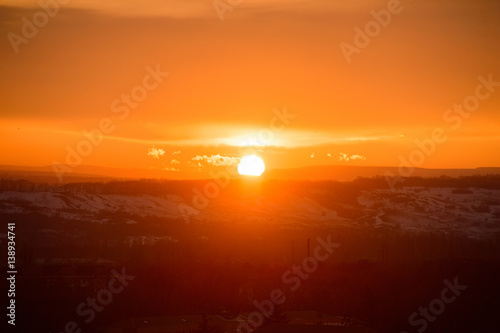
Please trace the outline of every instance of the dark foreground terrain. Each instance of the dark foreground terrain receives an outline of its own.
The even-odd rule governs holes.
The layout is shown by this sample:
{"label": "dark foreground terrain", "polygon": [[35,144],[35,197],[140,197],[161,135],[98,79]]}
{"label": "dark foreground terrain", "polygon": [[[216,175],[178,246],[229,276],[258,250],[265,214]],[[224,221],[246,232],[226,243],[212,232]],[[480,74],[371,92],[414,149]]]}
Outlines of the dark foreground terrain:
{"label": "dark foreground terrain", "polygon": [[[349,183],[329,182],[262,182],[234,181],[215,192],[205,192],[206,184],[214,181],[114,181],[105,183],[85,182],[62,185],[51,185],[18,180],[0,180],[1,245],[3,253],[7,253],[7,223],[15,223],[16,263],[16,328],[21,332],[225,332],[369,332],[498,332],[500,328],[500,261],[500,179],[497,175],[455,178],[409,178],[399,187],[391,190],[383,178],[359,179]],[[7,256],[2,256],[3,271],[7,272]]]}

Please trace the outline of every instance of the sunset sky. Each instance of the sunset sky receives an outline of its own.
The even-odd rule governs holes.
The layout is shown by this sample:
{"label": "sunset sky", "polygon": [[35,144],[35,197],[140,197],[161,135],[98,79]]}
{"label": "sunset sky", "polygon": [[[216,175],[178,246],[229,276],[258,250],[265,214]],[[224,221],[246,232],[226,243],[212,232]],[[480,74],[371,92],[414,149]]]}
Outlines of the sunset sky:
{"label": "sunset sky", "polygon": [[[206,165],[231,165],[247,153],[255,153],[263,158],[268,169],[335,164],[346,165],[399,166],[401,156],[407,160],[418,147],[414,140],[429,142],[435,130],[442,129],[441,138],[419,167],[433,168],[500,167],[500,2],[492,0],[468,1],[403,0],[399,3],[391,1],[264,0],[218,1],[233,8],[222,14],[217,12],[212,0],[116,0],[112,1],[72,0],[45,15],[37,1],[19,0],[0,0],[0,71],[0,165],[48,166],[55,162],[66,165],[68,149],[92,149],[78,162],[84,165],[165,170],[165,176],[204,172]],[[389,6],[394,10],[388,23],[373,33],[368,45],[347,56],[341,47],[342,43],[355,46],[356,26],[363,30],[374,17],[371,11],[386,11]],[[88,138],[81,132],[105,129],[104,138],[92,137],[96,144],[87,145]],[[38,19],[37,33],[23,26]],[[454,104],[468,103],[461,113],[453,110]]]}

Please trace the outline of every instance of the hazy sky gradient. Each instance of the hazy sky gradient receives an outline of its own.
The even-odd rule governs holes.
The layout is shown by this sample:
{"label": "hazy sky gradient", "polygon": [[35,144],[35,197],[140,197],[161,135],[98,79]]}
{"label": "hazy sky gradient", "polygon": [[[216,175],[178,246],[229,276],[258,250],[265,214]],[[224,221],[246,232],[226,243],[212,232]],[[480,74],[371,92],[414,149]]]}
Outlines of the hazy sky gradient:
{"label": "hazy sky gradient", "polygon": [[[500,166],[500,87],[468,118],[455,131],[442,119],[445,111],[474,93],[480,75],[500,81],[500,3],[496,1],[400,1],[404,11],[398,14],[348,65],[339,46],[340,42],[353,43],[355,25],[363,28],[372,18],[369,11],[387,8],[387,1],[358,1],[354,4],[338,1],[244,0],[220,21],[211,1],[69,1],[26,45],[21,44],[16,55],[7,37],[8,32],[21,33],[23,15],[30,19],[39,8],[36,1],[0,1],[1,24],[0,129],[2,157],[0,163],[22,165],[48,165],[55,161],[64,162],[67,145],[74,146],[83,139],[82,130],[96,128],[103,117],[112,119],[117,128],[84,160],[83,164],[138,167],[166,167],[167,161],[153,161],[146,150],[154,145],[169,151],[182,150],[180,170],[189,170],[188,161],[194,156],[207,154],[238,155],[238,148],[231,147],[238,138],[256,134],[268,127],[276,109],[286,108],[297,117],[282,131],[274,133],[277,147],[259,149],[269,166],[282,168],[318,164],[399,165],[398,155],[408,156],[416,147],[414,140],[428,138],[435,127],[445,128],[449,138],[426,159],[422,167],[461,167]],[[147,66],[157,66],[171,74],[121,122],[111,108],[112,102],[142,82]],[[338,158],[340,153],[363,155],[365,160],[343,161]]]}

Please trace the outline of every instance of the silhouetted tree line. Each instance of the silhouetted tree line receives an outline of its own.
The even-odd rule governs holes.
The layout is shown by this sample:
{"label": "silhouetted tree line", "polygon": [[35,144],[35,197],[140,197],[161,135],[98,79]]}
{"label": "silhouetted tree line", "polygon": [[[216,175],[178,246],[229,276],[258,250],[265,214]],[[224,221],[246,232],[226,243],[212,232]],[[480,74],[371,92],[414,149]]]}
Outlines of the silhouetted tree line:
{"label": "silhouetted tree line", "polygon": [[[0,191],[38,192],[45,191],[60,191],[105,194],[148,194],[152,195],[175,194],[183,196],[187,195],[192,196],[192,190],[195,186],[201,189],[209,180],[169,180],[151,179],[129,180],[116,180],[105,182],[75,182],[64,184],[58,184],[35,182],[22,179],[0,179]],[[350,198],[358,194],[360,190],[381,189],[389,188],[389,184],[384,177],[379,176],[371,178],[358,178],[350,182],[326,181],[268,181],[263,184],[264,188],[269,191],[276,190],[288,190],[301,193],[305,190],[328,191],[341,198],[346,196]],[[456,188],[460,194],[470,188],[500,189],[500,175],[467,176],[454,178],[445,176],[431,178],[413,177],[401,178],[402,182],[397,182],[397,187],[405,186],[433,188],[437,187]],[[241,188],[241,181],[233,180],[229,185],[228,192],[237,191]]]}
{"label": "silhouetted tree line", "polygon": [[21,179],[0,179],[0,192],[8,191],[25,192],[33,192],[56,191],[62,188],[60,185],[44,183],[35,182]]}
{"label": "silhouetted tree line", "polygon": [[[395,188],[413,186],[433,188],[439,187],[464,189],[469,188],[500,189],[500,175],[496,174],[490,174],[486,175],[452,177],[444,176],[428,178],[420,177],[402,177],[400,181],[395,182]],[[366,190],[371,189],[375,189],[390,188],[388,183],[385,177],[377,176],[379,177],[367,178],[357,178],[352,183]]]}

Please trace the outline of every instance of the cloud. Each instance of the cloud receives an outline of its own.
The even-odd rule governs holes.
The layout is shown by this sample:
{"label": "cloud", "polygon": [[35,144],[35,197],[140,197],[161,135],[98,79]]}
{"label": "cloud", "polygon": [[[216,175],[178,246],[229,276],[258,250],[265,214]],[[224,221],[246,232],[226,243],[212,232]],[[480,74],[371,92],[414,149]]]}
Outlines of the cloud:
{"label": "cloud", "polygon": [[328,157],[332,157],[330,153],[327,154]]}
{"label": "cloud", "polygon": [[[169,0],[167,7],[164,0],[135,1],[133,0],[110,0],[106,1],[98,0],[86,0],[84,1],[73,1],[69,4],[64,6],[65,8],[100,12],[106,14],[125,16],[184,18],[217,18],[217,11],[208,3],[217,3],[214,1],[199,1]],[[294,3],[297,8],[303,11],[311,8],[321,10],[339,10],[344,8],[348,9],[353,7],[340,2],[340,6],[337,2],[320,0],[295,0]],[[290,5],[290,0],[254,0],[245,4],[245,10],[250,11],[268,11]],[[224,15],[228,15],[240,5],[241,1],[220,1],[218,5],[219,10],[228,12]],[[28,8],[33,6],[35,1],[29,0],[11,0],[6,3],[8,6],[10,3]],[[311,2],[314,6],[308,6]]]}
{"label": "cloud", "polygon": [[153,156],[153,157],[158,159],[159,157],[164,155],[165,153],[166,152],[162,149],[158,149],[154,147],[148,149],[148,156]]}
{"label": "cloud", "polygon": [[171,154],[176,155],[181,153],[180,149],[179,151],[175,151]]}
{"label": "cloud", "polygon": [[366,157],[361,155],[355,154],[350,156],[344,153],[339,153],[339,160],[343,161],[358,160],[366,160]]}
{"label": "cloud", "polygon": [[202,166],[201,164],[202,160],[208,164],[215,166],[224,166],[233,165],[239,163],[240,159],[239,157],[223,156],[219,154],[215,155],[210,155],[212,156],[202,155],[204,156],[199,155],[190,159],[193,161],[198,161],[198,166]]}
{"label": "cloud", "polygon": [[170,162],[170,166],[166,166],[165,169],[167,171],[172,171],[176,172],[180,171],[179,169],[174,167],[174,165],[180,165],[181,163],[180,161],[176,159],[172,159]]}
{"label": "cloud", "polygon": [[350,158],[352,160],[360,159],[362,160],[366,160],[366,157],[361,155],[357,155],[358,154],[354,155],[351,155]]}
{"label": "cloud", "polygon": [[310,158],[314,158],[315,157],[315,153],[313,152],[310,156]]}

